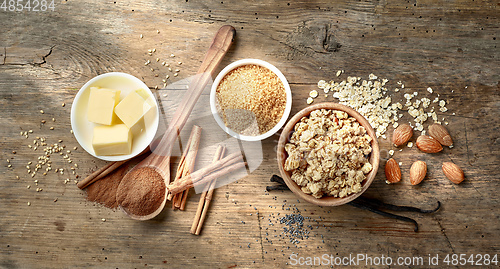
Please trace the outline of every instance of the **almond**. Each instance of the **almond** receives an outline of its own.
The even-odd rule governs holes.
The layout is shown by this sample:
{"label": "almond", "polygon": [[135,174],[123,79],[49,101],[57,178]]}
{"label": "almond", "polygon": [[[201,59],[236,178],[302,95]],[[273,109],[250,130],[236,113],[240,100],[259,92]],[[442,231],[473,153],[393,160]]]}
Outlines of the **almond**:
{"label": "almond", "polygon": [[424,135],[422,135],[417,138],[416,143],[417,147],[422,151],[428,153],[435,153],[439,152],[443,149],[441,143],[440,145],[439,141],[430,136]]}
{"label": "almond", "polygon": [[392,138],[393,144],[397,145],[395,146],[400,146],[409,141],[413,135],[413,130],[411,126],[407,124],[401,124],[394,130]]}
{"label": "almond", "polygon": [[443,172],[448,179],[454,183],[457,184],[461,183],[464,179],[464,173],[462,169],[455,164],[451,162],[444,162],[442,166],[442,168]]}
{"label": "almond", "polygon": [[451,136],[450,136],[448,131],[445,127],[440,124],[436,123],[435,123],[428,127],[429,132],[430,133],[428,134],[440,142],[439,143],[445,146],[451,146],[453,143]]}
{"label": "almond", "polygon": [[400,181],[401,179],[401,171],[399,166],[397,162],[392,158],[391,158],[386,162],[385,171],[386,179],[388,183],[396,183]]}
{"label": "almond", "polygon": [[413,163],[410,169],[410,181],[412,185],[416,185],[420,183],[424,178],[426,174],[427,170],[427,166],[425,162],[423,161],[417,161]]}

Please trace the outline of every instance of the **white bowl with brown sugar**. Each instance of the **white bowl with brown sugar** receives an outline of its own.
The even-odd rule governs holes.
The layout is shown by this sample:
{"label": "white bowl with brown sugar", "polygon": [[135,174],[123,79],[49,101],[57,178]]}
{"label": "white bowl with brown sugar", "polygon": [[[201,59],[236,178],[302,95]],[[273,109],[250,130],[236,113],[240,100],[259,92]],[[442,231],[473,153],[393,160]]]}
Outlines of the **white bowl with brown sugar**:
{"label": "white bowl with brown sugar", "polygon": [[246,141],[259,141],[269,137],[277,132],[285,123],[291,111],[292,99],[290,87],[284,75],[273,65],[265,61],[257,59],[244,59],[232,63],[224,68],[217,76],[211,88],[210,101],[211,110],[215,120],[224,131],[235,138]]}

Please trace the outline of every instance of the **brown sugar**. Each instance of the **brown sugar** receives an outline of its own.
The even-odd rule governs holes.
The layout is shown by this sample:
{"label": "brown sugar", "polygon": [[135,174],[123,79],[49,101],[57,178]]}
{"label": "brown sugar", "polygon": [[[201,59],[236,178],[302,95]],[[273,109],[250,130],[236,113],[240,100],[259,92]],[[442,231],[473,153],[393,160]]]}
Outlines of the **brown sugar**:
{"label": "brown sugar", "polygon": [[280,120],[284,112],[286,104],[286,93],[283,83],[276,74],[267,68],[256,65],[251,64],[238,67],[226,74],[217,87],[216,94],[219,107],[219,112],[227,127],[240,134],[252,136],[256,136],[265,133],[274,127]]}
{"label": "brown sugar", "polygon": [[150,214],[157,210],[162,203],[166,193],[166,188],[164,180],[160,174],[152,168],[146,167],[142,167],[137,169],[130,171],[126,179],[122,181],[118,188],[116,196],[117,203],[128,212],[135,215],[145,216]]}

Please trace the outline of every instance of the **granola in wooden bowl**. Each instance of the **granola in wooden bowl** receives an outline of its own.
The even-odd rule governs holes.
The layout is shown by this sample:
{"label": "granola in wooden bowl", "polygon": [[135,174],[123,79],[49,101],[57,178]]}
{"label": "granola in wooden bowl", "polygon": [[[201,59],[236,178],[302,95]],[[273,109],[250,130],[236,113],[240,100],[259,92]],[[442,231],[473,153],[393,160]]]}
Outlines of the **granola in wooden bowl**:
{"label": "granola in wooden bowl", "polygon": [[278,146],[278,163],[281,174],[288,187],[299,196],[312,203],[324,206],[334,206],[343,204],[353,200],[361,195],[369,186],[373,180],[377,171],[379,162],[379,149],[375,133],[373,129],[363,116],[351,108],[337,103],[323,103],[310,106],[297,113],[287,124],[281,134]]}

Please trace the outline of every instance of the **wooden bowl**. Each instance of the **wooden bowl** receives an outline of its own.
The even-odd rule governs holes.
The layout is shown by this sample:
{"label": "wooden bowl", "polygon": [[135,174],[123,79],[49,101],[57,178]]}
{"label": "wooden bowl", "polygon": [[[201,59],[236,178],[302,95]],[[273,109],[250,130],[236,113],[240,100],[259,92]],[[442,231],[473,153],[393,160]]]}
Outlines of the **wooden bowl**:
{"label": "wooden bowl", "polygon": [[[280,136],[277,151],[277,157],[279,169],[282,177],[290,190],[298,196],[311,203],[322,206],[338,206],[349,202],[360,196],[370,185],[373,181],[378,169],[380,158],[379,146],[375,132],[367,120],[363,116],[353,109],[347,106],[331,102],[327,102],[309,106],[299,112],[291,118],[285,126]],[[355,118],[366,130],[368,135],[372,137],[372,141],[371,143],[372,149],[369,160],[373,168],[362,183],[362,187],[361,191],[342,198],[327,196],[320,198],[316,198],[309,194],[304,193],[298,185],[291,178],[291,172],[284,170],[285,159],[289,156],[285,150],[285,145],[287,144],[296,124],[302,117],[307,116],[313,111],[320,109],[326,109],[342,111]]]}

